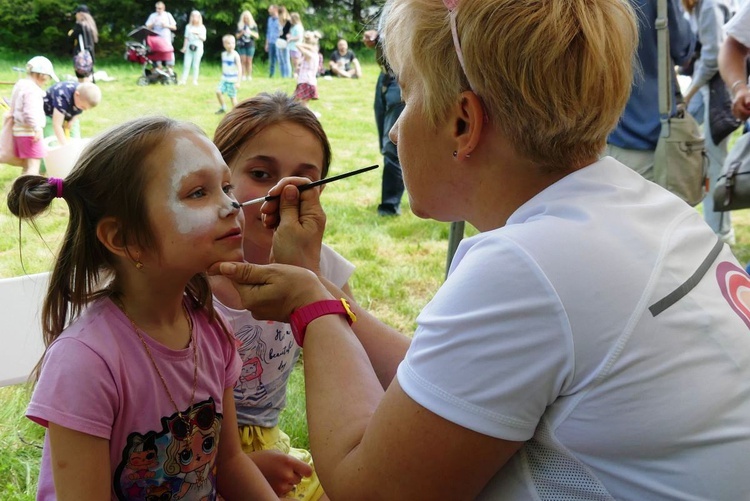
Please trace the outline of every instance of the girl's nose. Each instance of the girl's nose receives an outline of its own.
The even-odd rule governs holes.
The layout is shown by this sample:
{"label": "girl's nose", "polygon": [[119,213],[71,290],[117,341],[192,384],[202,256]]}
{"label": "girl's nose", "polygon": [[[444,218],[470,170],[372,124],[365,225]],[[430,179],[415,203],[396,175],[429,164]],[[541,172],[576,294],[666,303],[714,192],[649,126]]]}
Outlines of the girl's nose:
{"label": "girl's nose", "polygon": [[237,201],[230,197],[227,197],[227,205],[226,205],[220,209],[220,217],[228,217],[236,215],[241,209],[241,205]]}

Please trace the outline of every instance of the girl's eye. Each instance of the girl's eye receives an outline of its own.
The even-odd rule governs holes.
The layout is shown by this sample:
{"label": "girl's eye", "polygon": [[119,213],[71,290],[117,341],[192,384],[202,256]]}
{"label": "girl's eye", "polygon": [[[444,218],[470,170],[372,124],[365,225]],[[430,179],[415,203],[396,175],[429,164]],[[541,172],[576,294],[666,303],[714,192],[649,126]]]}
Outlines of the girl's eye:
{"label": "girl's eye", "polygon": [[271,176],[267,172],[259,170],[254,170],[249,172],[250,177],[256,180],[263,180],[270,179]]}
{"label": "girl's eye", "polygon": [[200,188],[195,190],[188,195],[188,198],[193,198],[195,199],[204,197],[206,193],[204,189]]}
{"label": "girl's eye", "polygon": [[228,184],[223,187],[223,189],[224,193],[228,195],[232,193],[233,192],[235,187],[231,184]]}

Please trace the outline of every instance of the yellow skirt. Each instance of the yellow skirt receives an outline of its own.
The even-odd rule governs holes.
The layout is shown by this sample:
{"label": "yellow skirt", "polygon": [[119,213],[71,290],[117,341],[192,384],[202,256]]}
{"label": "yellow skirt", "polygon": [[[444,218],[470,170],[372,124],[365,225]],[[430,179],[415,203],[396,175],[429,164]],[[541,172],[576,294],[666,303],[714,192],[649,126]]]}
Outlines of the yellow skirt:
{"label": "yellow skirt", "polygon": [[308,464],[314,469],[311,477],[303,477],[300,483],[291,491],[285,495],[285,497],[303,501],[317,501],[325,494],[315,471],[312,456],[307,450],[291,448],[289,436],[276,426],[271,428],[256,426],[239,426],[240,441],[244,452],[248,453],[265,450],[278,450]]}

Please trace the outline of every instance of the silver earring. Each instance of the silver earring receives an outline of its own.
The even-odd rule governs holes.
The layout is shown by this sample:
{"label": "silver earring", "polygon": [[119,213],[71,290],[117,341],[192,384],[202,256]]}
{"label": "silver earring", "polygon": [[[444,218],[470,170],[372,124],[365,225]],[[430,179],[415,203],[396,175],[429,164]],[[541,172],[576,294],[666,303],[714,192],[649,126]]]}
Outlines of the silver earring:
{"label": "silver earring", "polygon": [[465,157],[465,158],[469,158],[472,156],[470,154],[466,154]]}
{"label": "silver earring", "polygon": [[452,154],[455,159],[457,156],[457,152],[455,149]]}

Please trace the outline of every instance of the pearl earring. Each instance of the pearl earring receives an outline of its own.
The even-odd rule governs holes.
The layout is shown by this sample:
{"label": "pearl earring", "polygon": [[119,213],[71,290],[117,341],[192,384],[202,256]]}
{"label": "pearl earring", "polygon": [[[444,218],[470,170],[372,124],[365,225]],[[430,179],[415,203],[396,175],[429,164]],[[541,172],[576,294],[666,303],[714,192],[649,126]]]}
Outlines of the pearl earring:
{"label": "pearl earring", "polygon": [[455,159],[457,156],[457,152],[455,149],[452,154]]}

